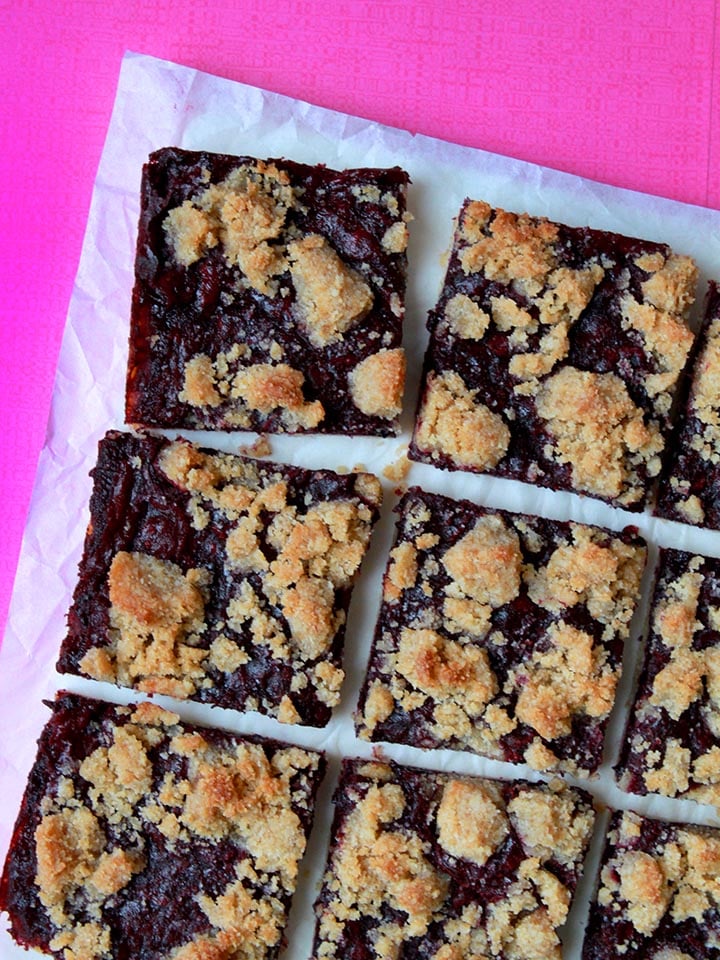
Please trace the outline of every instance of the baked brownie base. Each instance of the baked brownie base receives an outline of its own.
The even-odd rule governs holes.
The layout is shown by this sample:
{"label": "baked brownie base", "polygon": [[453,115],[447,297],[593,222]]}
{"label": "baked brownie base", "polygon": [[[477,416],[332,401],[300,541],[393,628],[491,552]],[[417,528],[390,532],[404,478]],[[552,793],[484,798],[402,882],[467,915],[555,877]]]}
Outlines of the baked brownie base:
{"label": "baked brownie base", "polygon": [[468,501],[458,501],[412,488],[399,503],[396,540],[385,575],[382,604],[356,721],[360,736],[371,740],[400,742],[418,747],[464,749],[514,763],[526,762],[537,768],[592,774],[601,763],[604,735],[620,671],[623,645],[636,604],[647,551],[632,527],[617,535],[600,528],[487,510]]}
{"label": "baked brownie base", "polygon": [[379,512],[381,485],[374,475],[305,470],[201,449],[187,442],[112,432],[100,442],[90,509],[91,520],[57,669],[154,693],[198,700],[230,708],[258,710],[290,723],[325,725],[339,697],[345,622],[352,586]]}
{"label": "baked brownie base", "polygon": [[268,160],[167,148],[153,152],[143,171],[126,399],[126,420],[132,424],[209,429],[395,435],[402,399],[406,361],[401,347],[407,256],[406,173],[398,168],[338,171],[281,160]]}
{"label": "baked brownie base", "polygon": [[238,955],[244,945],[257,960],[271,960],[280,952],[289,904],[312,821],[315,797],[325,762],[320,754],[272,741],[181,724],[176,715],[149,704],[122,708],[62,692],[51,706],[52,716],[41,736],[0,883],[0,908],[9,914],[11,934],[17,943],[63,958],[159,960],[172,956],[181,960]]}

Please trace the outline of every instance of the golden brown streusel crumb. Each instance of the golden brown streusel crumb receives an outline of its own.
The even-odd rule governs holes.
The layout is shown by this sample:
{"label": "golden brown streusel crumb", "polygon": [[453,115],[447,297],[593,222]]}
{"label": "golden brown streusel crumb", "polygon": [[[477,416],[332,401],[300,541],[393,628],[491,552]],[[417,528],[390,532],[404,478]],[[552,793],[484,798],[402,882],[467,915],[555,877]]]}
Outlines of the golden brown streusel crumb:
{"label": "golden brown streusel crumb", "polygon": [[489,514],[479,518],[473,529],[446,551],[441,562],[454,582],[446,590],[450,596],[466,596],[483,605],[498,607],[508,603],[517,596],[520,587],[522,556],[518,535],[499,515]]}
{"label": "golden brown streusel crumb", "polygon": [[449,326],[450,332],[461,339],[481,340],[486,332],[490,319],[489,315],[474,302],[471,298],[464,294],[457,294],[448,301],[445,307],[445,318]]}
{"label": "golden brown streusel crumb", "polygon": [[592,717],[603,717],[608,715],[612,706],[620,671],[608,667],[602,650],[595,645],[592,636],[569,625],[560,623],[551,625],[548,634],[551,644],[550,649],[535,652],[530,660],[515,671],[515,678],[520,691],[515,710],[518,720],[529,725],[546,740],[553,740],[571,733],[573,716],[584,713]]}
{"label": "golden brown streusel crumb", "polygon": [[287,177],[276,168],[260,164],[240,166],[221,183],[211,185],[177,208],[170,210],[163,225],[178,262],[187,267],[219,244],[228,263],[239,266],[252,287],[262,294],[275,296],[277,284],[274,278],[288,268],[281,247],[271,245],[268,241],[278,240],[282,234],[288,209],[294,204],[293,190],[287,185]]}
{"label": "golden brown streusel crumb", "polygon": [[401,219],[387,229],[382,239],[382,245],[384,250],[389,253],[402,253],[406,250],[409,238],[408,224]]}
{"label": "golden brown streusel crumb", "polygon": [[386,466],[383,471],[383,476],[392,482],[397,484],[401,484],[406,480],[412,465],[407,455],[407,446],[405,446],[400,456],[394,461]]}
{"label": "golden brown streusel crumb", "polygon": [[501,794],[494,784],[487,782],[475,782],[460,780],[450,780],[445,786],[437,813],[438,837],[440,844],[453,856],[468,859],[482,866],[501,844],[509,832],[509,826]]}
{"label": "golden brown streusel crumb", "polygon": [[311,342],[316,346],[323,347],[342,338],[346,331],[367,314],[373,303],[373,291],[357,272],[344,262],[324,238],[318,235],[310,235],[300,240],[291,242],[288,246],[291,276],[295,287],[301,319],[305,323]]}
{"label": "golden brown streusel crumb", "polygon": [[351,372],[349,376],[350,393],[354,404],[359,410],[367,415],[391,419],[400,415],[405,382],[406,364],[405,351],[401,348],[381,350],[360,362]]}
{"label": "golden brown streusel crumb", "polygon": [[465,208],[460,228],[460,236],[470,244],[460,253],[461,264],[466,273],[482,271],[488,279],[506,282],[516,280],[542,284],[555,265],[553,245],[557,238],[558,226],[541,218],[533,218],[525,214],[514,214],[498,209],[488,225],[489,209],[486,204],[472,203]]}
{"label": "golden brown streusel crumb", "polygon": [[[447,882],[443,875],[435,871],[425,856],[421,841],[413,834],[408,835],[392,828],[392,823],[400,817],[405,805],[401,787],[391,783],[371,786],[366,796],[360,800],[346,822],[342,844],[338,849],[333,870],[337,878],[337,900],[330,905],[338,920],[346,920],[356,909],[369,916],[379,916],[382,904],[387,903],[408,915],[402,934],[405,937],[421,936],[426,932],[435,912],[443,904]],[[321,915],[320,934],[324,934],[334,919],[332,915]]]}
{"label": "golden brown streusel crumb", "polygon": [[440,375],[432,374],[428,380],[427,390],[419,416],[419,425],[416,432],[415,440],[418,446],[435,457],[447,456],[460,465],[483,470],[496,466],[506,453],[510,442],[510,432],[502,417],[475,400],[476,391],[468,389],[458,374],[449,371]]}
{"label": "golden brown streusel crumb", "polygon": [[390,558],[383,588],[383,597],[390,602],[398,600],[403,590],[410,589],[415,585],[418,573],[417,551],[414,545],[408,541],[399,544],[390,551]]}
{"label": "golden brown streusel crumb", "polygon": [[184,372],[184,387],[179,396],[180,400],[195,407],[217,407],[224,401],[216,387],[216,374],[212,360],[206,354],[199,354],[194,357],[186,364]]}
{"label": "golden brown streusel crumb", "polygon": [[113,679],[122,685],[134,686],[145,691],[180,696],[191,695],[204,672],[203,662],[208,652],[195,646],[198,636],[204,631],[205,600],[203,589],[207,581],[207,571],[192,568],[185,574],[176,564],[144,554],[120,551],[113,559],[108,578],[110,609],[111,644],[100,653],[93,647],[80,663],[80,669],[99,679]]}
{"label": "golden brown streusel crumb", "polygon": [[571,524],[572,542],[561,544],[554,550],[546,567],[526,572],[529,597],[538,605],[557,614],[579,603],[585,603],[592,617],[626,637],[646,559],[646,551],[643,546],[627,544],[616,538],[607,539],[605,532],[581,525]]}
{"label": "golden brown streusel crumb", "polygon": [[463,645],[453,640],[446,639],[433,630],[403,628],[397,655],[397,670],[418,689],[438,700],[461,701],[465,712],[472,715],[480,713],[498,691],[497,680],[493,672],[485,649],[471,644]]}
{"label": "golden brown streusel crumb", "polygon": [[660,469],[659,454],[665,446],[659,429],[655,423],[645,424],[642,412],[632,401],[622,380],[613,373],[596,374],[567,366],[543,382],[537,396],[536,406],[539,416],[545,420],[554,439],[552,454],[562,463],[570,463],[575,487],[601,497],[614,498],[624,504],[632,504],[643,496],[643,486],[638,481],[634,467],[642,466],[652,478]]}
{"label": "golden brown streusel crumb", "polygon": [[240,455],[260,458],[264,458],[272,456],[272,448],[270,438],[266,435],[260,435],[253,443],[241,446],[238,451]]}
{"label": "golden brown streusel crumb", "polygon": [[551,792],[540,788],[530,787],[520,792],[508,805],[508,811],[519,834],[524,847],[528,854],[544,861],[553,857],[569,863],[578,858],[592,829],[593,817],[591,811],[578,812],[571,793],[559,780],[550,785],[555,789]]}
{"label": "golden brown streusel crumb", "polygon": [[301,371],[295,369],[286,364],[272,364],[263,363],[240,369],[233,379],[232,398],[242,400],[249,409],[268,414],[279,408],[283,413],[283,421],[290,427],[295,425],[308,429],[315,427],[324,419],[325,411],[320,401],[307,402],[303,395],[302,388],[305,378]]}

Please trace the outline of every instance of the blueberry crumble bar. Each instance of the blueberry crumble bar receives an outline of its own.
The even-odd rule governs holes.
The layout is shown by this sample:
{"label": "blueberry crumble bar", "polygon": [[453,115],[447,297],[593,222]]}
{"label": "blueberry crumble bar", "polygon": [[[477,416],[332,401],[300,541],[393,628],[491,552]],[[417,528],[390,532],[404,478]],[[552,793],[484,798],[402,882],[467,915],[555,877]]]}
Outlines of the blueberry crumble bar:
{"label": "blueberry crumble bar", "polygon": [[400,502],[396,538],[384,579],[382,604],[356,721],[361,738],[398,742],[418,747],[463,749],[510,762],[525,762],[537,769],[591,774],[602,759],[604,733],[620,673],[623,644],[628,635],[646,557],[646,546],[631,527],[618,535],[597,527],[487,510],[467,501],[457,501],[412,487]]}
{"label": "blueberry crumble bar", "polygon": [[614,813],[604,854],[597,899],[591,908],[582,960],[607,960],[618,956],[628,960],[709,960],[720,957],[720,889],[717,882],[720,871],[720,830],[644,818],[633,812]]}
{"label": "blueberry crumble bar", "polygon": [[638,682],[636,699],[628,722],[618,769],[620,785],[635,794],[659,793],[666,796],[687,798],[720,806],[720,560],[669,549],[661,552],[646,650]]}
{"label": "blueberry crumble bar", "polygon": [[52,707],[52,716],[41,736],[0,883],[0,908],[8,913],[15,941],[65,960],[207,960],[231,957],[264,960],[276,958],[283,944],[283,932],[313,816],[315,797],[324,765],[322,754],[269,740],[242,738],[219,730],[183,725],[176,715],[149,703],[124,708],[61,692]]}
{"label": "blueberry crumble bar", "polygon": [[556,781],[552,785],[456,777],[401,766],[395,763],[345,760],[336,794],[331,847],[323,886],[316,904],[317,924],[313,960],[394,960],[399,957],[456,960],[475,958],[536,958],[560,960],[561,949],[557,931],[566,919],[595,819],[590,795]]}
{"label": "blueberry crumble bar", "polygon": [[664,245],[491,208],[486,202],[466,200],[461,210],[443,291],[428,319],[430,342],[425,360],[423,385],[410,457],[444,468],[486,472],[553,488],[587,494],[632,510],[640,510],[660,467],[675,391],[694,338],[685,319],[694,298],[697,272],[694,262]]}
{"label": "blueberry crumble bar", "polygon": [[705,319],[698,340],[698,349],[692,372],[689,393],[660,483],[656,511],[657,516],[720,530],[720,287],[712,282],[707,295]]}
{"label": "blueberry crumble bar", "polygon": [[110,431],[100,444],[90,508],[91,519],[58,669],[145,691],[271,714],[284,723],[327,724],[343,679],[342,648],[351,591],[379,511],[381,484],[372,474],[305,470],[203,449],[184,441]]}
{"label": "blueberry crumble bar", "polygon": [[395,435],[404,386],[405,356],[401,345],[407,258],[406,173],[398,168],[338,171],[281,160],[268,160],[165,148],[152,153],[143,171],[126,400],[126,419],[130,424],[269,432],[313,432]]}

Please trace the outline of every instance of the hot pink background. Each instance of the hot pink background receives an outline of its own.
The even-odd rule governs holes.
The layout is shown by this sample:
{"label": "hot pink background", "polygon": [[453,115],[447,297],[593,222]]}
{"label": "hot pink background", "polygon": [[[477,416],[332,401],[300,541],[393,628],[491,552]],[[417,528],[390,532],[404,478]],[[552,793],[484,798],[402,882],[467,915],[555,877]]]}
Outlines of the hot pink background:
{"label": "hot pink background", "polygon": [[5,72],[0,120],[0,205],[3,227],[0,240],[5,292],[0,300],[0,499],[4,519],[0,541],[0,632],[4,625],[39,450],[42,446],[61,334],[79,255],[93,182],[110,115],[122,53],[128,48],[380,122],[535,162],[614,184],[697,204],[720,208],[720,111],[712,106],[720,91],[718,0],[477,0],[109,0],[25,0],[21,3],[0,0],[0,41]]}

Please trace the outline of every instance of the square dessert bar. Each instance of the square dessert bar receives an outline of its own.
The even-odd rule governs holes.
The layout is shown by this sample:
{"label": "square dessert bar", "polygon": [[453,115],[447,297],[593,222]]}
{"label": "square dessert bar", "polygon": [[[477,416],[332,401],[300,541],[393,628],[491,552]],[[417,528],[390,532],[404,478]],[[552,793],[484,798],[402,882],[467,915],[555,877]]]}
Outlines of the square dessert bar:
{"label": "square dessert bar", "polygon": [[403,957],[460,960],[467,958],[562,958],[558,929],[564,924],[578,880],[595,818],[590,795],[556,781],[552,785],[456,777],[387,763],[345,760],[335,798],[335,815],[328,864],[321,893],[316,903],[317,924],[313,960],[327,958],[369,960]]}
{"label": "square dessert bar", "polygon": [[644,818],[633,812],[616,812],[612,818],[601,870],[596,902],[591,907],[582,957],[586,960],[606,960],[618,957],[630,960],[708,960],[720,957],[720,890],[718,886],[720,871],[720,830]]}
{"label": "square dessert bar", "polygon": [[430,341],[425,360],[423,385],[410,457],[443,468],[484,472],[558,489],[585,493],[631,510],[641,510],[654,477],[659,473],[673,397],[694,338],[685,320],[694,298],[697,270],[691,258],[674,254],[668,246],[586,228],[575,228],[536,217],[493,209],[486,203],[467,200],[462,207],[441,297],[428,319]]}
{"label": "square dessert bar", "polygon": [[638,598],[647,549],[632,527],[619,534],[595,527],[488,510],[467,501],[456,501],[414,488],[400,501],[396,539],[384,578],[383,599],[356,721],[359,735],[365,739],[405,743],[416,747],[463,749],[508,762],[529,764],[536,769],[592,774],[601,763],[604,734],[620,674],[623,645]]}
{"label": "square dessert bar", "polygon": [[12,935],[18,944],[69,960],[152,960],[244,957],[269,960],[280,953],[288,910],[312,821],[315,797],[324,766],[323,755],[285,744],[181,724],[177,716],[149,703],[124,708],[69,694],[60,694],[52,706],[52,716],[41,736],[0,882],[0,908],[9,914]]}
{"label": "square dessert bar", "polygon": [[343,676],[341,662],[347,610],[353,584],[379,512],[381,483],[371,474],[305,470],[202,449],[185,441],[111,432],[100,443],[90,507],[91,517],[58,670],[147,691],[271,714],[283,722],[324,726],[338,700]]}
{"label": "square dessert bar", "polygon": [[674,550],[662,550],[658,569],[648,636],[634,704],[629,718],[618,768],[619,782],[624,789],[637,794],[657,793],[672,797],[682,797],[716,805],[720,811],[720,560]]}
{"label": "square dessert bar", "polygon": [[166,148],[152,154],[143,172],[133,300],[125,415],[130,424],[211,429],[392,435],[397,432],[405,376],[405,356],[401,346],[407,259],[406,173],[398,168],[337,171],[280,160],[267,160]]}
{"label": "square dessert bar", "polygon": [[711,282],[707,296],[705,318],[698,340],[698,350],[693,365],[688,395],[678,422],[677,432],[668,451],[669,456],[662,473],[655,512],[657,516],[720,530],[720,289],[717,284]]}

